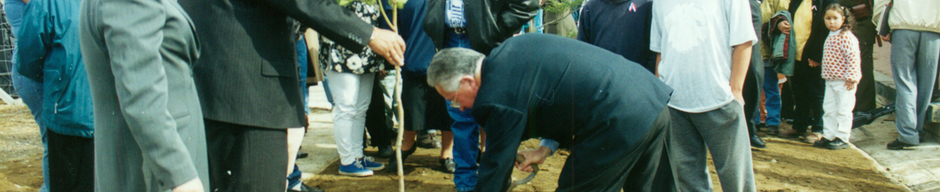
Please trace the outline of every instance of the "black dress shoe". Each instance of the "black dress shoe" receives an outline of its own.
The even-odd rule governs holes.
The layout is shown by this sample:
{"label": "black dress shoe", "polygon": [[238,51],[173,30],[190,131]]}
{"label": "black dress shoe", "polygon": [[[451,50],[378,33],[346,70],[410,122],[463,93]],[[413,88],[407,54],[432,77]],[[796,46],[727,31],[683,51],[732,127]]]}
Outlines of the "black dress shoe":
{"label": "black dress shoe", "polygon": [[448,158],[446,159],[439,159],[440,164],[441,164],[445,171],[449,172],[450,173],[454,173],[456,169],[456,164],[453,158]]}
{"label": "black dress shoe", "polygon": [[379,145],[378,150],[376,157],[383,158],[392,158],[395,156],[395,152],[392,148],[391,146],[380,146]]}
{"label": "black dress shoe", "polygon": [[309,155],[309,153],[303,152],[298,152],[297,154],[297,158],[299,159],[308,157]]}
{"label": "black dress shoe", "polygon": [[[391,158],[390,156],[387,166],[388,170],[393,172],[397,172],[397,165],[398,167],[397,161],[394,155]],[[409,151],[402,151],[402,162],[404,162],[407,158],[408,157],[416,151],[416,149],[415,147],[411,147],[413,148]]]}
{"label": "black dress shoe", "polygon": [[887,145],[887,149],[892,150],[900,150],[907,147],[913,147],[918,145],[903,143],[905,142],[900,142],[900,141],[896,139],[896,140],[888,144]]}
{"label": "black dress shoe", "polygon": [[848,144],[841,140],[841,138],[836,138],[836,139],[831,141],[827,143],[824,147],[825,148],[832,150],[844,149],[847,148]]}
{"label": "black dress shoe", "polygon": [[761,148],[766,148],[766,145],[762,139],[757,135],[754,135],[750,137],[750,142],[752,147]]}

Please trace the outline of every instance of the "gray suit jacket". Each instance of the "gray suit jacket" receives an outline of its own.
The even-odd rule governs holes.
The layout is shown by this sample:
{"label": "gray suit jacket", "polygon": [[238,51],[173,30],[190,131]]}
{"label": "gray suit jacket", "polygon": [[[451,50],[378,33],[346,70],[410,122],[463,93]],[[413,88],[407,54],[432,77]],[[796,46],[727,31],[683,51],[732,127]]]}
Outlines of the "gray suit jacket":
{"label": "gray suit jacket", "polygon": [[363,50],[370,39],[373,27],[363,21],[353,13],[339,6],[335,0],[181,0],[180,3],[192,17],[200,39],[202,55],[194,69],[195,79],[205,118],[224,122],[257,127],[280,129],[302,126],[305,119],[303,103],[301,97],[297,63],[295,30],[292,26],[294,19],[350,50]]}
{"label": "gray suit jacket", "polygon": [[204,126],[198,98],[192,76],[192,66],[199,54],[195,30],[189,18],[175,0],[84,0],[81,10],[80,29],[81,47],[93,95],[96,139],[95,145],[96,185],[98,191],[167,191],[199,176],[208,192],[208,169]]}

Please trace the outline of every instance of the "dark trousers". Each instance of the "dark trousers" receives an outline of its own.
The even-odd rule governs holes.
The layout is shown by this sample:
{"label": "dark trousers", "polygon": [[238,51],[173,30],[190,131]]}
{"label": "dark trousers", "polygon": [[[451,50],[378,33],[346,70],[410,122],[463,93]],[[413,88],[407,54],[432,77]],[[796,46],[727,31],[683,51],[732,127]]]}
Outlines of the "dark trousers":
{"label": "dark trousers", "polygon": [[805,133],[810,125],[813,132],[822,132],[822,116],[824,112],[822,108],[822,102],[824,98],[824,81],[821,76],[821,66],[813,67],[808,67],[808,61],[800,61],[795,64],[795,70],[791,88],[794,92],[794,97],[795,107],[793,115],[794,119],[793,129],[799,133]]}
{"label": "dark trousers", "polygon": [[876,108],[876,91],[873,68],[873,44],[859,44],[861,60],[861,65],[862,77],[857,85],[855,111],[868,111]]}
{"label": "dark trousers", "polygon": [[795,116],[794,111],[795,104],[794,97],[794,91],[792,88],[793,76],[787,76],[788,80],[784,83],[780,92],[781,102],[781,107],[780,114],[781,118],[786,119],[793,120]]}
{"label": "dark trousers", "polygon": [[427,84],[425,75],[411,77],[403,76],[402,95],[402,103],[404,107],[405,119],[405,130],[412,131],[425,131],[433,129],[444,131],[450,131],[451,125],[454,121],[448,114],[445,104],[445,99],[432,87]]}
{"label": "dark trousers", "polygon": [[[607,157],[611,154],[600,152],[596,147],[576,144],[571,148],[572,152],[566,161],[558,180],[559,187],[555,191],[606,191],[610,192],[629,191],[676,191],[675,181],[667,152],[671,125],[670,121],[671,117],[669,107],[665,107],[653,124],[642,137],[631,146],[623,146],[628,152],[620,157]],[[612,162],[601,164],[605,160],[612,160]]]}
{"label": "dark trousers", "polygon": [[370,104],[366,112],[366,120],[365,125],[368,132],[371,137],[371,146],[377,147],[390,146],[393,138],[397,137],[397,133],[393,132],[392,127],[393,122],[391,118],[393,117],[392,109],[386,103],[385,99],[386,90],[385,86],[381,83],[381,79],[376,76],[373,85],[373,89]]}
{"label": "dark trousers", "polygon": [[759,109],[761,88],[761,84],[763,69],[762,67],[758,68],[751,65],[752,66],[748,69],[742,89],[742,95],[745,103],[744,108],[746,122],[748,129],[749,136],[755,135],[758,131],[757,127],[754,122],[750,121],[754,119],[754,116],[759,114]]}
{"label": "dark trousers", "polygon": [[268,129],[250,126],[234,124],[207,119],[205,118],[210,180],[210,186],[213,191],[250,191],[257,192],[286,191],[286,184],[285,180],[287,165],[287,138],[286,129]]}
{"label": "dark trousers", "polygon": [[50,191],[54,192],[63,191],[94,191],[94,139],[88,138],[58,134],[51,130],[47,131],[49,167],[49,181]]}

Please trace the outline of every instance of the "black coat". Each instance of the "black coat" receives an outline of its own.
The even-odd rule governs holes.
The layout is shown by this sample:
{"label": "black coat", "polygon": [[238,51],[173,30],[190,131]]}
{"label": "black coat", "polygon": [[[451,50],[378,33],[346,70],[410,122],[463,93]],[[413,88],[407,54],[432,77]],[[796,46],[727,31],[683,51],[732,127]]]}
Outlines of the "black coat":
{"label": "black coat", "polygon": [[599,173],[612,164],[626,158],[629,148],[640,141],[666,106],[672,92],[669,87],[640,65],[612,52],[583,42],[554,35],[527,34],[507,40],[484,59],[481,69],[481,84],[478,90],[473,107],[473,116],[487,134],[486,150],[482,157],[476,191],[504,191],[520,143],[524,138],[535,137],[549,138],[560,142],[562,147],[569,147],[573,150],[565,165],[573,165],[585,173]]}
{"label": "black coat", "polygon": [[361,50],[367,45],[374,27],[364,22],[353,13],[341,7],[333,0],[181,0],[180,3],[193,20],[200,43],[201,56],[193,68],[195,81],[205,118],[230,123],[269,128],[302,127],[304,119],[304,110],[299,87],[295,38],[290,18],[295,19],[305,26],[309,26],[324,36],[351,50]]}
{"label": "black coat", "polygon": [[[489,54],[490,50],[520,30],[522,26],[531,20],[538,12],[540,8],[539,4],[539,0],[464,0],[464,16],[466,20],[466,26],[472,49],[484,54]],[[446,6],[447,0],[428,0],[428,10],[424,22],[424,30],[432,39],[436,48],[442,49],[447,27],[444,22],[446,18]]]}

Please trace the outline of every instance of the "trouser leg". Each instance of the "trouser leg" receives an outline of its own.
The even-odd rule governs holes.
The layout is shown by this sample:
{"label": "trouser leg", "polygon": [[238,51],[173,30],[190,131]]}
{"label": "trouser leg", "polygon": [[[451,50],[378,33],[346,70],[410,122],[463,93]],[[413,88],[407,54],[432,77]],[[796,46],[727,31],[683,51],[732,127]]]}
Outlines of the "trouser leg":
{"label": "trouser leg", "polygon": [[340,156],[341,164],[346,165],[352,164],[357,158],[363,157],[362,149],[363,149],[362,143],[365,130],[365,116],[371,97],[372,86],[374,74],[361,74],[361,75],[328,71],[327,73],[331,78],[330,82],[335,103],[333,111],[334,126],[333,129],[337,145],[337,150]]}
{"label": "trouser leg", "polygon": [[49,190],[53,192],[64,191],[94,191],[94,143],[93,139],[67,135],[58,134],[53,131],[48,131],[49,141],[49,163],[50,177]]}
{"label": "trouser leg", "polygon": [[[722,186],[722,191],[756,191],[751,158],[751,154],[749,140],[746,133],[745,121],[741,106],[738,102],[734,101],[718,109],[703,113],[691,114],[691,122],[694,123],[704,141],[711,155]],[[699,160],[704,163],[706,159]]]}
{"label": "trouser leg", "polygon": [[769,126],[779,126],[781,117],[780,115],[781,111],[781,94],[779,90],[778,83],[777,73],[773,73],[773,68],[765,68],[765,72],[768,72],[764,76],[764,83],[762,87],[765,97],[765,106],[767,115],[766,116],[765,124]]}
{"label": "trouser leg", "polygon": [[670,163],[673,173],[676,177],[676,186],[679,191],[712,191],[712,185],[707,168],[707,151],[703,137],[696,125],[691,119],[693,114],[670,108],[671,124],[671,130],[668,137],[669,141],[669,157],[673,158]]}

